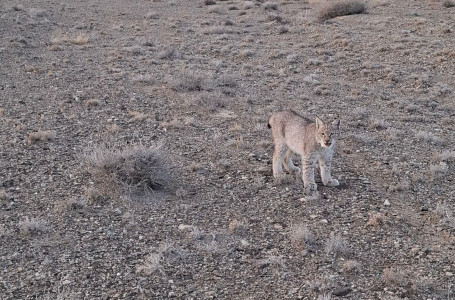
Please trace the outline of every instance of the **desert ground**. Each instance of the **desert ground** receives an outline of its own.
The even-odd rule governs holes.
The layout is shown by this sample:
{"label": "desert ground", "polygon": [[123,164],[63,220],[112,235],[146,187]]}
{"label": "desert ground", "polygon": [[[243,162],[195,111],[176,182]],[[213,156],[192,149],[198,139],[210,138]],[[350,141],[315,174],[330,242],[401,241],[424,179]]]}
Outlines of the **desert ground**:
{"label": "desert ground", "polygon": [[[360,14],[324,18],[334,1],[154,0],[33,1],[1,0],[0,13],[0,299],[432,299],[455,299],[455,197],[454,193],[455,47],[455,2],[419,0],[411,1],[373,0],[354,3],[366,5]],[[326,120],[341,116],[341,131],[331,173],[342,183],[337,187],[324,187],[317,172],[318,192],[307,193],[299,176],[289,174],[276,180],[272,175],[273,142],[266,122],[274,112],[289,109]]]}

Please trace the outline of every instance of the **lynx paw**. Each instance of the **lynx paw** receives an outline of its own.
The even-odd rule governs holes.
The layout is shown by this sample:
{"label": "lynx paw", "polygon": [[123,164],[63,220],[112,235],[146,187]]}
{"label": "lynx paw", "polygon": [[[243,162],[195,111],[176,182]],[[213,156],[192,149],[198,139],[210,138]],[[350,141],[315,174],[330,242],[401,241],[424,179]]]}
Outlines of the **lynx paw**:
{"label": "lynx paw", "polygon": [[299,167],[295,167],[291,169],[291,173],[292,172],[295,174],[300,174],[301,173],[301,169]]}
{"label": "lynx paw", "polygon": [[330,181],[329,179],[325,185],[326,186],[332,187],[337,186],[339,185],[339,181],[336,179],[331,179]]}
{"label": "lynx paw", "polygon": [[316,191],[317,189],[317,184],[315,183],[310,183],[305,185],[304,184],[305,189],[309,190],[310,191]]}

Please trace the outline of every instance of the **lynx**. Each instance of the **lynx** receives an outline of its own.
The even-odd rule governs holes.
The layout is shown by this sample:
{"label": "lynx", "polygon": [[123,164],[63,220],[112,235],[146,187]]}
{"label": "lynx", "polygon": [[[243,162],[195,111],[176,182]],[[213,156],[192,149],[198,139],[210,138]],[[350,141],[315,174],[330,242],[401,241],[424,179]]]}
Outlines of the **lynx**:
{"label": "lynx", "polygon": [[269,126],[272,130],[273,139],[275,147],[273,158],[273,176],[278,177],[283,174],[283,165],[288,172],[300,173],[302,171],[292,162],[292,157],[294,153],[299,154],[302,160],[301,166],[303,170],[302,175],[302,179],[306,190],[317,191],[317,185],[314,178],[314,169],[317,162],[319,162],[322,181],[325,186],[338,186],[339,182],[331,176],[330,168],[337,138],[339,134],[340,122],[339,118],[335,119],[332,123],[326,123],[316,116],[315,122],[308,118],[304,117],[293,111],[281,111],[272,115],[269,121]]}

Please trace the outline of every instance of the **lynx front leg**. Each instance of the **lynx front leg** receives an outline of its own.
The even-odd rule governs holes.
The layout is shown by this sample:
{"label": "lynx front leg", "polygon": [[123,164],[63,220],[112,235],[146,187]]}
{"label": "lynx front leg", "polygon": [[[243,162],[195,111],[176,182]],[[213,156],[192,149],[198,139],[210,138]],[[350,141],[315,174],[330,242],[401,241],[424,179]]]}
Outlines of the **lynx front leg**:
{"label": "lynx front leg", "polygon": [[314,174],[314,170],[316,162],[312,160],[308,159],[306,159],[302,157],[302,179],[304,183],[304,188],[309,190],[312,191],[316,191],[317,189],[317,184],[315,183]]}
{"label": "lynx front leg", "polygon": [[331,164],[332,160],[330,157],[329,159],[325,158],[320,158],[319,161],[321,171],[321,175],[322,181],[325,186],[338,186],[339,184],[338,180],[332,178],[331,173]]}
{"label": "lynx front leg", "polygon": [[299,174],[302,171],[298,167],[294,165],[292,158],[293,154],[292,150],[288,149],[284,161],[284,165],[287,170],[292,173],[292,172],[295,173]]}
{"label": "lynx front leg", "polygon": [[272,159],[273,175],[274,177],[278,177],[283,174],[283,167],[282,165],[284,156],[285,156],[287,149],[287,147],[283,140],[283,142],[281,143],[276,143],[275,146],[274,154]]}

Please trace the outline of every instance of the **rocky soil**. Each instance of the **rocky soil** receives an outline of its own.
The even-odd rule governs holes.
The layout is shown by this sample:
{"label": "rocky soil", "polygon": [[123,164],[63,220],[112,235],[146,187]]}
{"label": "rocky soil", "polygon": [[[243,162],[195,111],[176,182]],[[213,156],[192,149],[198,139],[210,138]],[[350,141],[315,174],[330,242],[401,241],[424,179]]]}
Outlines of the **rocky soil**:
{"label": "rocky soil", "polygon": [[[277,0],[272,2],[234,0],[226,1],[151,0],[35,1],[1,0],[0,11],[0,299],[453,299],[455,295],[455,246],[454,153],[455,9],[450,1],[410,1],[366,0],[367,13],[319,21],[318,14],[324,1]],[[335,114],[341,115],[342,131],[333,165],[333,175],[343,184],[330,189],[319,182],[319,194],[305,195],[301,179],[289,175],[285,180],[275,181],[270,170],[273,146],[267,124],[270,114],[281,109],[293,109],[313,117],[318,115],[328,120]],[[176,171],[172,190],[140,199],[130,195],[100,196],[94,175],[87,171],[87,154],[105,144],[124,149],[138,145],[154,147],[161,144],[167,166]]]}

